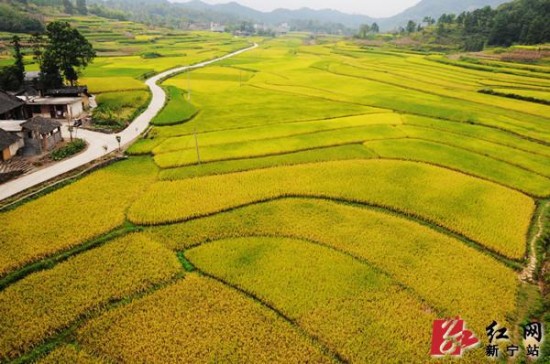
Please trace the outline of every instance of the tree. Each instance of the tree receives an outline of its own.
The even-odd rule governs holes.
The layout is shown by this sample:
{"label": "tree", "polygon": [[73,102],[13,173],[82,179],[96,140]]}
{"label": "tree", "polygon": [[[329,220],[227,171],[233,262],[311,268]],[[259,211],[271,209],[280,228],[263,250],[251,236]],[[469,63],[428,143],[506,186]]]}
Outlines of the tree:
{"label": "tree", "polygon": [[21,86],[23,84],[25,75],[25,69],[24,64],[23,55],[21,51],[21,46],[20,42],[21,40],[16,34],[12,39],[11,44],[13,45],[14,53],[15,65],[14,63],[15,76]]}
{"label": "tree", "polygon": [[435,19],[429,16],[425,16],[427,17],[424,17],[423,22],[428,25],[432,25],[436,23]]}
{"label": "tree", "polygon": [[373,23],[371,27],[372,34],[373,33],[379,33],[380,29],[377,23]]}
{"label": "tree", "polygon": [[414,33],[416,30],[416,24],[413,20],[409,20],[406,27],[406,32],[409,34]]}
{"label": "tree", "polygon": [[361,39],[366,39],[368,34],[369,33],[371,29],[369,25],[368,24],[364,24],[360,26],[360,28],[358,36]]}
{"label": "tree", "polygon": [[78,12],[83,15],[87,15],[88,11],[87,9],[86,0],[77,0],[76,3],[76,7]]}
{"label": "tree", "polygon": [[62,21],[57,21],[49,24],[46,29],[46,40],[41,34],[36,34],[32,36],[31,41],[35,60],[40,64],[41,76],[41,89],[58,88],[62,86],[64,78],[70,85],[74,86],[78,80],[78,70],[87,67],[90,62],[95,58],[95,52],[92,46],[78,30],[71,27],[69,23]]}
{"label": "tree", "polygon": [[11,65],[0,69],[0,89],[11,91],[15,91],[19,89],[20,85],[19,81],[16,76],[17,71],[15,66]]}
{"label": "tree", "polygon": [[69,0],[63,0],[64,12],[67,14],[73,14],[74,12],[74,8],[73,3]]}

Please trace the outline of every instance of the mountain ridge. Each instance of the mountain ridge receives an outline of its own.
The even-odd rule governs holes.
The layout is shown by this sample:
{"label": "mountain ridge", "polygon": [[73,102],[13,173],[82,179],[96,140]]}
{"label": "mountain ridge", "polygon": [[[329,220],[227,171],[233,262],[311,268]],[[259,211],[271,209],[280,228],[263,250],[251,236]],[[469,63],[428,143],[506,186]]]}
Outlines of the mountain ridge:
{"label": "mountain ridge", "polygon": [[172,2],[191,9],[203,11],[213,10],[217,12],[227,13],[245,20],[259,21],[268,24],[273,24],[287,22],[294,20],[308,20],[326,22],[339,23],[351,28],[357,28],[362,24],[370,24],[376,21],[383,30],[390,30],[405,24],[408,20],[421,21],[427,16],[437,18],[445,13],[460,13],[464,11],[469,11],[486,6],[496,7],[510,0],[422,0],[417,4],[393,16],[384,18],[377,18],[359,14],[351,14],[332,9],[323,9],[317,10],[305,7],[294,10],[280,8],[267,12],[260,11],[240,4],[236,1],[220,4],[209,4],[199,0],[193,0],[186,2],[182,0],[173,0]]}

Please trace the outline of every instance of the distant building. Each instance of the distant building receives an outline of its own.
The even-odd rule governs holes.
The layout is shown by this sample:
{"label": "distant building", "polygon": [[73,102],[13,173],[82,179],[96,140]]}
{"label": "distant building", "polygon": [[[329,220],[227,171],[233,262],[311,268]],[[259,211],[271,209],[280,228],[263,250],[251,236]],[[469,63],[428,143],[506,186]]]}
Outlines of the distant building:
{"label": "distant building", "polygon": [[24,136],[25,154],[41,154],[49,151],[55,148],[58,143],[62,142],[61,127],[62,124],[56,120],[46,118],[39,116],[37,116],[21,124],[22,130]]}
{"label": "distant building", "polygon": [[7,161],[17,154],[17,153],[24,145],[23,139],[16,135],[0,129],[0,161]]}
{"label": "distant building", "polygon": [[214,23],[212,22],[210,25],[210,31],[215,32],[221,33],[225,32],[226,27],[220,24]]}
{"label": "distant building", "polygon": [[275,34],[278,36],[280,36],[288,34],[290,30],[290,25],[289,27],[288,23],[283,23],[278,26],[277,26],[275,30]]}

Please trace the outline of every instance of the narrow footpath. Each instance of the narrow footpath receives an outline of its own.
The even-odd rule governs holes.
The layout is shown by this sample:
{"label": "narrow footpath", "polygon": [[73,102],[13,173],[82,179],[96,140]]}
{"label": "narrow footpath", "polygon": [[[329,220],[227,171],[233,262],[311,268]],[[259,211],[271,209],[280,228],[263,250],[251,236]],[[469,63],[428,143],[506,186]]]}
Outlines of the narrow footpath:
{"label": "narrow footpath", "polygon": [[[125,147],[134,142],[148,127],[153,118],[160,112],[166,102],[166,95],[163,89],[156,83],[174,74],[203,67],[235,56],[258,47],[256,43],[253,46],[237,51],[215,59],[188,66],[172,69],[159,74],[149,79],[145,82],[151,91],[152,98],[148,108],[131,123],[126,129],[119,133],[110,135],[86,130],[78,130],[77,137],[85,140],[88,144],[86,151],[73,157],[1,185],[0,186],[0,201],[15,195],[23,191],[78,168],[104,156],[118,149],[119,146],[115,135],[121,136],[121,146]],[[64,138],[68,137],[67,125],[63,129]]]}

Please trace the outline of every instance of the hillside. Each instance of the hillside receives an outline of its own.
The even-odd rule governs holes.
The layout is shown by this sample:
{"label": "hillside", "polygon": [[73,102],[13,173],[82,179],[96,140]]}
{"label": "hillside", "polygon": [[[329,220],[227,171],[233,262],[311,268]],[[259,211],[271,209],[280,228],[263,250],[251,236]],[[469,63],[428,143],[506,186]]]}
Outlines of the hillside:
{"label": "hillside", "polygon": [[401,13],[391,17],[380,20],[380,24],[383,29],[387,29],[406,24],[408,20],[412,20],[416,22],[422,21],[427,16],[437,19],[443,14],[458,14],[467,11],[472,11],[486,6],[490,6],[494,8],[510,0],[462,0],[458,1],[454,0],[422,0],[416,5],[407,9]]}
{"label": "hillside", "polygon": [[[197,0],[185,2],[181,0],[170,1],[166,0],[142,0],[138,2],[130,0],[87,0],[89,12],[99,16],[121,20],[126,19],[147,24],[178,29],[204,29],[212,22],[231,26],[237,26],[245,21],[264,24],[271,27],[287,22],[293,30],[352,34],[363,24],[379,23],[382,31],[388,31],[404,25],[410,20],[420,22],[426,16],[436,18],[445,13],[459,13],[487,6],[495,7],[505,2],[505,0],[466,0],[462,1],[450,0],[422,0],[416,5],[393,17],[376,19],[365,15],[344,13],[336,10],[328,9],[317,10],[305,8],[295,10],[277,9],[270,12],[263,12],[232,2],[213,5]],[[27,0],[30,6],[24,7],[21,3],[8,0],[0,0],[0,31],[30,32],[36,30],[43,15],[52,11],[65,12],[63,0]]]}
{"label": "hillside", "polygon": [[184,8],[205,12],[212,11],[219,13],[230,14],[238,18],[264,22],[268,24],[275,24],[300,20],[307,20],[331,23],[338,23],[350,28],[357,28],[362,24],[376,22],[380,24],[383,30],[390,30],[398,26],[405,24],[408,20],[421,21],[424,17],[429,16],[436,18],[445,13],[459,13],[473,10],[487,6],[495,7],[507,1],[505,0],[422,0],[416,5],[392,17],[386,18],[374,18],[366,15],[348,14],[335,10],[328,9],[320,10],[315,10],[308,8],[304,8],[296,10],[279,9],[269,12],[262,12],[241,5],[235,2],[223,4],[210,5],[199,0],[194,0],[187,2],[176,0]]}

